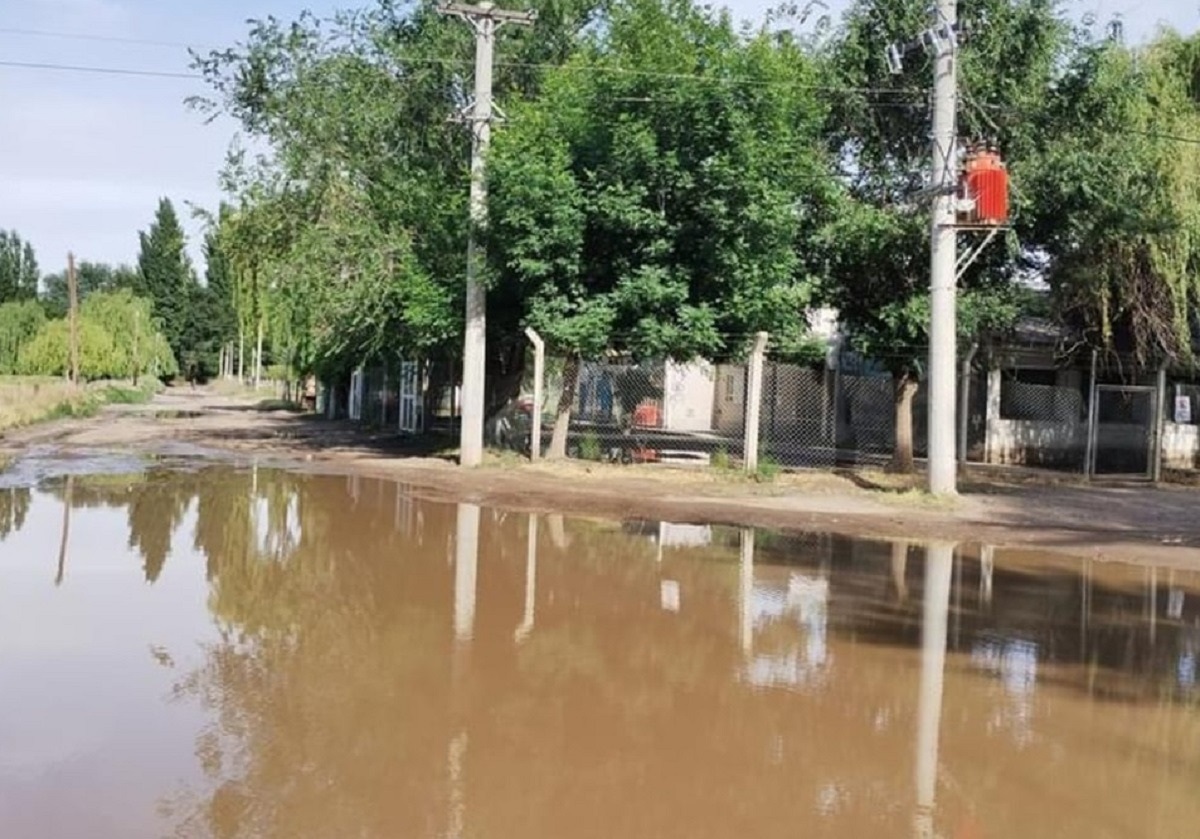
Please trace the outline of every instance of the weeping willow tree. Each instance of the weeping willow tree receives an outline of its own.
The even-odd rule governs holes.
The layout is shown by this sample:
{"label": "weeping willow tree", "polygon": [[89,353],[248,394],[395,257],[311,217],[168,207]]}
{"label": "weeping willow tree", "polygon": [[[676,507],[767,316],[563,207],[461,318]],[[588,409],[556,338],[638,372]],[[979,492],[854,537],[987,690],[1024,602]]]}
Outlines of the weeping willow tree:
{"label": "weeping willow tree", "polygon": [[1196,333],[1195,309],[1200,300],[1200,113],[1197,108],[1200,85],[1200,42],[1167,32],[1145,47],[1132,49],[1112,41],[1080,41],[1042,116],[1041,131],[1057,139],[1018,171],[1025,190],[1017,199],[1037,220],[1031,232],[1048,259],[1048,278],[1059,313],[1085,335],[1089,343],[1104,351],[1133,357],[1139,365],[1193,362]]}

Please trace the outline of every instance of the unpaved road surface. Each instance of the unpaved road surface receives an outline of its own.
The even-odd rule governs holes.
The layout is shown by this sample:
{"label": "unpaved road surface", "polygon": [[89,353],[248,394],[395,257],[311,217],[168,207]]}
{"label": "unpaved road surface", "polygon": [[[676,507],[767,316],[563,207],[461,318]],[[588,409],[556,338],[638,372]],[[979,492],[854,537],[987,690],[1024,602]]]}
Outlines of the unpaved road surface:
{"label": "unpaved road surface", "polygon": [[571,463],[527,464],[513,458],[499,458],[478,469],[462,470],[449,459],[414,447],[395,434],[365,431],[360,426],[281,411],[260,410],[254,401],[200,389],[167,391],[144,406],[110,406],[96,417],[50,423],[0,436],[0,462],[33,452],[75,456],[98,450],[160,456],[254,460],[302,469],[389,477],[411,485],[420,496],[469,501],[531,511],[555,511],[587,515],[802,529],[925,541],[938,539],[1057,551],[1103,559],[1145,560],[1200,568],[1200,492],[1174,486],[1095,486],[991,477],[967,481],[965,495],[953,502],[934,501],[917,493],[900,491],[888,477],[866,473],[803,472],[766,485],[693,467],[641,466]]}

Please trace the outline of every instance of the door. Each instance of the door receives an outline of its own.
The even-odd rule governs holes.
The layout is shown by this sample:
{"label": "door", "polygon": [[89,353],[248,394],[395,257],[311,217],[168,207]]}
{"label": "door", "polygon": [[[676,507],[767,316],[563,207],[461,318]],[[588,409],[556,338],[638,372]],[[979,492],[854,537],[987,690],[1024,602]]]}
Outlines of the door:
{"label": "door", "polygon": [[1153,386],[1096,385],[1096,410],[1092,444],[1093,474],[1150,479],[1153,475],[1156,410],[1156,391]]}

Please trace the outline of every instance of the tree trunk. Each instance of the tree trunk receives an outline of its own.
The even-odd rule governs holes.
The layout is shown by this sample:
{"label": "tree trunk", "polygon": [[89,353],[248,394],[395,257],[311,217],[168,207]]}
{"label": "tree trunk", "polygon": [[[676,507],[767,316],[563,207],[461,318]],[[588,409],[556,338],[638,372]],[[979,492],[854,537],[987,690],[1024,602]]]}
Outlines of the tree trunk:
{"label": "tree trunk", "polygon": [[552,460],[565,458],[571,411],[575,397],[580,369],[580,360],[578,356],[573,356],[566,363],[563,376],[562,391],[560,395],[555,423],[549,447],[546,453],[546,458]]}
{"label": "tree trunk", "polygon": [[910,474],[915,471],[913,455],[913,402],[918,386],[917,380],[908,372],[896,376],[894,382],[895,430],[894,452],[890,466],[891,471],[903,474]]}
{"label": "tree trunk", "polygon": [[244,359],[245,353],[245,339],[244,328],[239,327],[237,366],[237,378],[240,383],[244,383],[245,379],[244,373],[245,373]]}
{"label": "tree trunk", "polygon": [[258,323],[255,356],[254,388],[257,392],[260,386],[262,373],[263,334],[264,328],[261,316]]}

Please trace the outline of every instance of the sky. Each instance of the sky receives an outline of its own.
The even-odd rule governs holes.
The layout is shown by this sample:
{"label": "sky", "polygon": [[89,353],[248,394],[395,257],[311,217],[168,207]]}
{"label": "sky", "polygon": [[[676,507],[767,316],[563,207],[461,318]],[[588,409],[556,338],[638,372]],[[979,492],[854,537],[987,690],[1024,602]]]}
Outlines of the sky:
{"label": "sky", "polygon": [[[215,208],[221,197],[216,177],[237,127],[225,119],[209,124],[183,104],[188,96],[207,92],[197,79],[110,75],[0,65],[0,229],[14,229],[34,245],[44,273],[62,270],[69,250],[82,260],[135,263],[139,231],[149,227],[159,197],[171,197],[186,225],[193,257],[198,266],[202,225],[187,205]],[[186,44],[203,49],[227,47],[244,36],[247,19],[272,15],[289,20],[306,8],[320,14],[368,0],[0,0],[0,62],[73,65],[175,73],[189,73]],[[1187,33],[1200,27],[1200,0],[1075,0],[1067,7],[1076,15],[1091,13],[1102,19],[1121,14],[1129,41],[1144,40],[1163,22]],[[738,19],[758,20],[777,0],[728,0],[727,5]],[[831,12],[838,13],[848,0],[828,0]],[[159,44],[131,43],[120,39],[163,42]]]}

